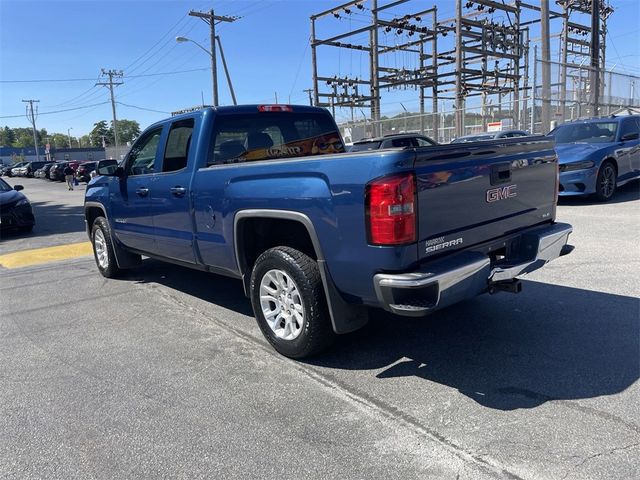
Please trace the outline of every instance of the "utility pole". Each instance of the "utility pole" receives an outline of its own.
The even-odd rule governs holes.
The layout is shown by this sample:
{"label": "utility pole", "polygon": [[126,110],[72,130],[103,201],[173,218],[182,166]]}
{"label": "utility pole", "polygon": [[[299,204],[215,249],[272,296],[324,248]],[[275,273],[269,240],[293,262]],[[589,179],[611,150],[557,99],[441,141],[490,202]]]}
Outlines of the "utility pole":
{"label": "utility pole", "polygon": [[190,10],[189,16],[197,17],[201,19],[210,26],[210,41],[211,59],[213,99],[213,106],[219,106],[218,93],[217,71],[216,54],[216,41],[215,24],[222,22],[226,22],[230,23],[236,21],[239,17],[219,16],[215,15],[213,8],[207,13]]}
{"label": "utility pole", "polygon": [[456,73],[455,78],[455,136],[461,136],[465,134],[464,125],[464,104],[463,81],[463,74],[462,69],[463,63],[462,40],[462,0],[456,1],[455,46],[455,69]]}
{"label": "utility pole", "polygon": [[215,36],[220,50],[220,54],[224,69],[227,81],[234,106],[236,106],[237,102],[230,75],[227,66],[221,41],[219,36]]}
{"label": "utility pole", "polygon": [[104,76],[108,76],[109,80],[108,82],[99,82],[94,85],[108,86],[110,91],[110,95],[112,107],[113,122],[114,138],[116,153],[116,157],[119,161],[119,146],[117,128],[117,123],[115,102],[113,90],[114,85],[120,85],[124,82],[120,81],[114,81],[114,77],[118,78],[122,78],[123,74],[122,70],[117,71],[115,70],[106,70],[101,68],[101,74]]}
{"label": "utility pole", "polygon": [[36,125],[35,121],[37,116],[37,105],[35,111],[34,110],[33,103],[39,103],[39,100],[28,99],[30,100],[22,100],[22,102],[30,104],[25,108],[27,109],[26,114],[27,118],[32,125],[33,131],[33,136],[37,161],[41,160],[40,159],[38,149],[37,134]]}
{"label": "utility pole", "polygon": [[549,0],[541,0],[541,19],[542,61],[541,65],[542,81],[542,105],[541,132],[543,135],[549,132],[550,128],[551,93],[550,90],[551,77],[550,66],[550,47],[549,24]]}
{"label": "utility pole", "polygon": [[600,0],[591,0],[591,45],[590,43],[591,61],[590,81],[593,111],[593,116],[598,116],[599,110],[600,78],[600,21]]}
{"label": "utility pole", "polygon": [[303,92],[307,93],[309,97],[309,105],[312,106],[313,106],[313,97],[312,95],[314,91],[314,89],[304,89]]}
{"label": "utility pole", "polygon": [[74,128],[72,127],[71,127],[67,129],[68,133],[69,147],[70,148],[72,148],[72,139],[70,134],[70,130]]}

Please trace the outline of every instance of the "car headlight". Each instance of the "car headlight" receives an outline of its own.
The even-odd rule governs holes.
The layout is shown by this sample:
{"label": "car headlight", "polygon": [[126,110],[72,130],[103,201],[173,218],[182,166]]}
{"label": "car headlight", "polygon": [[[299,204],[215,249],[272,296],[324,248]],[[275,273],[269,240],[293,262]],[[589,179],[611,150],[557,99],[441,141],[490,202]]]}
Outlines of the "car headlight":
{"label": "car headlight", "polygon": [[560,166],[560,171],[562,172],[578,170],[583,170],[592,168],[596,165],[594,161],[587,160],[585,161],[581,161],[569,163],[564,164]]}
{"label": "car headlight", "polygon": [[29,201],[26,199],[22,199],[18,201],[15,206],[17,207],[19,206],[23,206],[30,205]]}

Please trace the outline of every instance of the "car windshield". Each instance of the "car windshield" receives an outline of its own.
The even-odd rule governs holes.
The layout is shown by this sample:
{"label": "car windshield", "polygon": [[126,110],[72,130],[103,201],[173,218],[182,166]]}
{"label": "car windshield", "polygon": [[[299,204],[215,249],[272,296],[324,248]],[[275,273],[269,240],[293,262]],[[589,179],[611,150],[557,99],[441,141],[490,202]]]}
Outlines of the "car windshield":
{"label": "car windshield", "polygon": [[380,147],[381,141],[369,141],[365,142],[354,143],[349,152],[354,152],[372,150],[378,149]]}
{"label": "car windshield", "polygon": [[4,192],[11,191],[12,189],[12,187],[4,181],[5,180],[0,179],[0,192]]}
{"label": "car windshield", "polygon": [[582,142],[585,143],[606,143],[615,141],[618,122],[590,122],[588,123],[568,124],[560,126],[549,133],[549,136],[554,137],[556,144],[562,144]]}

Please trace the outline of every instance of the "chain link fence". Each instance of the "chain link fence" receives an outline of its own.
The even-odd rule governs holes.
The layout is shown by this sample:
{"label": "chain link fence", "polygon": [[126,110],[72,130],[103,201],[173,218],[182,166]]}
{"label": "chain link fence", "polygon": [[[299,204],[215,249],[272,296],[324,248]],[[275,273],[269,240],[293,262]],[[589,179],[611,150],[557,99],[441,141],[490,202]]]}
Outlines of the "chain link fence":
{"label": "chain link fence", "polygon": [[[464,108],[464,135],[484,132],[490,129],[519,129],[538,134],[545,134],[556,124],[578,119],[610,115],[630,107],[640,108],[640,77],[610,69],[599,72],[600,85],[598,99],[594,100],[593,89],[595,70],[588,65],[568,64],[553,61],[549,62],[551,79],[547,96],[542,86],[542,60],[536,58],[532,76],[527,87],[521,89],[518,103],[508,96],[497,101],[488,96],[485,101],[477,100],[481,104]],[[447,143],[457,136],[455,128],[455,110],[450,109],[436,113],[429,112],[422,115],[407,112],[375,122],[365,117],[362,110],[362,117],[341,124],[341,130],[347,144],[361,139],[398,133],[418,133],[426,135],[441,143]],[[543,103],[549,108],[549,125],[543,125]]]}

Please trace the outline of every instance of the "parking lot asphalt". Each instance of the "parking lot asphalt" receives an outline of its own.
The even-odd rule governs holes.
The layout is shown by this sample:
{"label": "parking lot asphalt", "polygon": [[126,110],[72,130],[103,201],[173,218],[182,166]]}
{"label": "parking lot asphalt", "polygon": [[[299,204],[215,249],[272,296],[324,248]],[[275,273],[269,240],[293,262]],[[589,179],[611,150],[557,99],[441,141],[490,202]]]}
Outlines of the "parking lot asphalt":
{"label": "parking lot asphalt", "polygon": [[[238,281],[149,260],[117,281],[102,279],[89,256],[0,271],[0,478],[427,478],[618,479],[637,478],[640,467],[640,388],[640,305],[639,184],[635,182],[622,188],[613,203],[598,204],[582,199],[561,200],[557,220],[573,224],[575,251],[526,277],[522,294],[485,295],[421,319],[408,319],[375,312],[367,328],[341,338],[334,349],[310,361],[297,362],[277,356],[263,339]],[[65,185],[30,179],[9,179],[26,187],[24,192],[34,203],[37,225],[31,235],[2,235],[0,253],[86,241],[81,211],[83,188],[67,193]]]}

